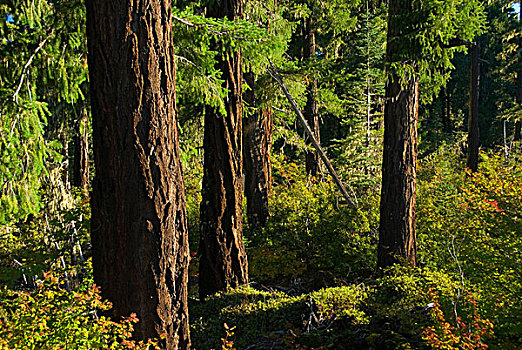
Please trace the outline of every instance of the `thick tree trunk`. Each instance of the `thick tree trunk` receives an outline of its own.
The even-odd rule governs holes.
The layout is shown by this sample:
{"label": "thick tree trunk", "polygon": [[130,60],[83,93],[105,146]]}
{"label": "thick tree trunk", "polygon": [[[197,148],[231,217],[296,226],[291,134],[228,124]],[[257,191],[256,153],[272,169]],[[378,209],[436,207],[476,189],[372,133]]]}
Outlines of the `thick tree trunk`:
{"label": "thick tree trunk", "polygon": [[254,73],[245,73],[245,80],[250,88],[244,95],[245,102],[250,107],[255,108],[254,112],[243,119],[243,158],[245,182],[245,187],[244,191],[247,201],[247,213],[249,225],[254,229],[264,227],[269,217],[268,200],[271,184],[271,142],[273,123],[273,111],[267,108],[257,109],[255,90]]}
{"label": "thick tree trunk", "polygon": [[[242,75],[241,52],[235,51],[218,58],[218,68],[223,72],[224,86],[229,92],[225,100],[227,114],[223,116],[208,108],[205,116],[204,137],[204,170],[202,190],[202,201],[200,209],[200,239],[199,292],[202,299],[218,291],[248,283],[248,269],[246,252],[242,238],[242,171]],[[226,17],[232,21],[242,15],[242,0],[223,0],[215,3],[208,13],[212,17]]]}
{"label": "thick tree trunk", "polygon": [[[397,74],[391,72],[385,89],[384,134],[379,236],[378,251],[378,267],[386,267],[398,262],[405,262],[416,266],[416,229],[415,224],[416,198],[417,131],[418,115],[419,81],[416,75],[406,77],[402,85]],[[402,56],[401,51],[409,45],[401,37],[401,14],[406,15],[411,9],[411,1],[405,0],[390,0],[388,26],[387,49],[386,55],[389,63]]]}
{"label": "thick tree trunk", "polygon": [[87,118],[87,111],[85,107],[81,110],[81,117],[76,121],[73,140],[74,146],[74,155],[73,178],[73,186],[79,187],[84,190],[88,190],[89,180],[89,170],[88,147]]}
{"label": "thick tree trunk", "polygon": [[[320,128],[317,99],[316,100],[318,83],[316,78],[313,76],[308,80],[307,91],[307,100],[304,111],[304,115],[318,143],[321,143],[320,132]],[[315,31],[313,26],[311,15],[304,20],[304,38],[303,57],[310,62],[315,60],[316,45],[315,44]],[[320,157],[318,153],[314,151],[306,152],[306,168],[307,174],[314,176],[320,176],[321,172],[321,168]],[[309,140],[308,143],[312,143]]]}
{"label": "thick tree trunk", "polygon": [[115,319],[135,313],[140,320],[133,335],[136,339],[158,338],[162,334],[166,335],[160,346],[166,349],[190,349],[187,298],[187,290],[189,253],[184,191],[175,110],[175,70],[171,28],[171,2],[146,0],[111,2],[96,0],[87,0],[87,28],[93,124],[93,146],[96,174],[93,182],[91,227],[92,235],[94,279],[101,286],[102,296],[114,303],[112,312]]}
{"label": "thick tree trunk", "polygon": [[478,169],[478,162],[480,141],[479,126],[479,100],[480,78],[480,44],[478,41],[472,46],[471,67],[470,100],[469,105],[468,128],[468,143],[467,162],[467,166],[472,172],[476,172]]}

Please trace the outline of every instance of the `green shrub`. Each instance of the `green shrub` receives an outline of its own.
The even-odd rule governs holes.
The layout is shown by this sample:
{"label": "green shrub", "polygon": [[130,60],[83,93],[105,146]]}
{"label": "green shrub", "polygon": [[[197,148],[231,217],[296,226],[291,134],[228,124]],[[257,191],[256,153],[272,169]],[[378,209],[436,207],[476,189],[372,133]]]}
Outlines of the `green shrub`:
{"label": "green shrub", "polygon": [[[44,212],[29,217],[25,220],[9,226],[0,226],[0,276],[0,282],[11,287],[15,286],[26,288],[32,285],[31,279],[52,268],[62,267],[60,257],[63,258],[64,263],[70,268],[70,272],[76,273],[75,268],[71,266],[80,262],[79,255],[81,249],[86,256],[90,253],[87,249],[90,239],[90,211],[89,202],[84,193],[78,192],[76,196],[75,205],[71,209],[60,211],[51,216]],[[26,280],[21,283],[22,277]]]}
{"label": "green shrub", "polygon": [[495,326],[495,336],[489,341],[490,345],[518,348],[522,346],[522,308],[520,302],[522,279],[520,272],[522,267],[522,171],[519,165],[520,160],[507,162],[501,156],[494,154],[481,154],[482,160],[478,173],[464,172],[462,162],[445,152],[441,152],[422,163],[419,173],[418,222],[419,261],[423,264],[443,270],[452,275],[454,279],[459,280],[463,294],[473,292],[481,314],[492,321]]}
{"label": "green shrub", "polygon": [[[367,201],[359,203],[359,210],[354,210],[339,202],[338,190],[331,181],[313,181],[294,163],[284,161],[281,156],[274,156],[273,168],[274,174],[274,184],[270,200],[270,219],[265,229],[255,232],[246,232],[245,235],[248,240],[250,271],[253,279],[262,281],[292,277],[326,275],[329,280],[346,280],[365,277],[371,274],[374,268],[375,250],[373,244],[377,241],[375,236],[377,200],[371,195]],[[326,282],[314,283],[315,288],[324,286]]]}
{"label": "green shrub", "polygon": [[111,308],[111,303],[101,300],[98,288],[87,279],[77,291],[67,292],[64,287],[64,280],[57,274],[51,272],[44,275],[44,279],[35,290],[27,291],[13,291],[4,286],[0,291],[0,349],[116,349],[149,349],[156,348],[152,341],[146,344],[136,342],[130,339],[133,326],[139,319],[133,314],[117,323],[98,314]]}
{"label": "green shrub", "polygon": [[242,349],[254,344],[268,346],[288,346],[298,344],[311,335],[320,339],[324,343],[328,343],[327,338],[332,336],[322,327],[342,319],[347,320],[351,325],[368,322],[362,309],[369,294],[367,288],[360,286],[348,286],[330,289],[326,289],[298,296],[290,296],[281,292],[270,292],[256,290],[250,287],[244,287],[224,293],[219,293],[204,302],[192,302],[189,308],[191,319],[191,334],[193,345],[196,349],[207,349],[219,347],[222,342],[221,338],[225,331],[224,324],[234,327],[234,336],[231,340],[238,348]]}

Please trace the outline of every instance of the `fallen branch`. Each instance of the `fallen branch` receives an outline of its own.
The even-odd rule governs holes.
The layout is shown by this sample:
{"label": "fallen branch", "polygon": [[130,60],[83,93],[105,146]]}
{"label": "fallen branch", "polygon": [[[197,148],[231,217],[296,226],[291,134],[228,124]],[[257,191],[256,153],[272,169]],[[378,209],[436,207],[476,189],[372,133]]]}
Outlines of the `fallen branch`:
{"label": "fallen branch", "polygon": [[317,141],[308,124],[306,120],[302,114],[297,104],[289,92],[285,85],[281,76],[277,71],[273,64],[269,59],[270,65],[267,69],[268,72],[272,77],[279,85],[283,91],[299,118],[304,127],[307,134],[311,139],[314,146],[328,170],[333,179],[336,184],[350,207],[357,208],[341,181],[321,146]]}

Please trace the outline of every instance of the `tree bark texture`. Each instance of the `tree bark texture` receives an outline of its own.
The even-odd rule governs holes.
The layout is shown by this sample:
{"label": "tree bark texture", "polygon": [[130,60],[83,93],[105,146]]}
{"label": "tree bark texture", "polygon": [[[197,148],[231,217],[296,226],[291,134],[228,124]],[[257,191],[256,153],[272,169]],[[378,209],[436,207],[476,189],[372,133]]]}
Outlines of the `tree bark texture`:
{"label": "tree bark texture", "polygon": [[[219,58],[216,67],[223,72],[224,86],[229,92],[225,99],[226,115],[220,115],[209,107],[206,112],[204,130],[204,170],[202,190],[202,201],[200,209],[200,235],[199,294],[202,299],[228,287],[235,287],[248,283],[248,269],[247,258],[242,236],[243,227],[242,218],[242,177],[243,173],[242,158],[242,75],[241,52],[237,50]],[[233,20],[242,16],[243,6],[241,0],[222,0],[214,3],[209,11],[209,16],[218,18],[223,17]]]}
{"label": "tree bark texture", "polygon": [[87,119],[87,111],[84,106],[81,111],[81,115],[74,125],[74,135],[73,139],[74,147],[74,155],[73,178],[73,186],[79,187],[87,191],[89,184],[89,169],[88,146]]}
{"label": "tree bark texture", "polygon": [[102,296],[113,303],[112,313],[116,320],[135,312],[139,319],[133,335],[137,340],[166,335],[160,344],[163,349],[190,349],[187,297],[189,251],[185,201],[175,109],[175,67],[171,28],[171,2],[143,0],[111,2],[99,0],[87,0],[87,16],[88,54],[92,102],[94,158],[96,173],[93,183],[91,232],[92,236],[94,277],[97,284],[101,286]]}
{"label": "tree bark texture", "polygon": [[[318,84],[317,79],[312,75],[308,81],[307,90],[307,100],[304,111],[304,115],[319,145],[321,141],[320,134],[320,128],[318,108],[317,97],[317,88]],[[316,52],[315,35],[315,30],[313,27],[312,15],[304,19],[304,38],[303,57],[308,61],[315,61]],[[314,176],[320,176],[321,170],[320,155],[315,151],[306,151],[306,168],[307,174]]]}
{"label": "tree bark texture", "polygon": [[247,213],[249,225],[254,229],[264,227],[269,217],[268,201],[271,185],[271,143],[273,123],[273,111],[267,108],[257,108],[255,89],[255,78],[253,73],[245,73],[245,80],[250,88],[244,94],[244,98],[247,105],[254,109],[253,113],[243,118],[243,158],[245,182],[244,183],[245,188],[244,191],[247,201]]}
{"label": "tree bark texture", "polygon": [[469,105],[468,128],[468,143],[467,162],[467,166],[472,172],[476,172],[478,169],[478,162],[480,141],[479,124],[479,101],[480,79],[480,44],[478,41],[472,46],[471,65],[470,99]]}
{"label": "tree bark texture", "polygon": [[[386,267],[399,262],[405,262],[416,266],[416,229],[415,225],[416,211],[416,190],[417,138],[419,86],[418,75],[407,76],[402,83],[397,75],[391,70],[385,90],[384,134],[381,199],[380,206],[380,219],[378,253],[378,267]],[[401,37],[402,25],[400,18],[411,10],[411,1],[405,0],[390,0],[389,9],[387,45],[387,60],[389,64],[398,57],[402,57],[401,50],[407,47]]]}

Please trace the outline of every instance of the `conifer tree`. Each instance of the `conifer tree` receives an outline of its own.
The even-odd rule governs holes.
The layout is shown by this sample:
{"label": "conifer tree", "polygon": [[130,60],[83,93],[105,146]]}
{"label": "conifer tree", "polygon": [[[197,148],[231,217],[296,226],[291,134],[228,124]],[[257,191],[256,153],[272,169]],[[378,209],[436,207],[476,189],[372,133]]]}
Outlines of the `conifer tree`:
{"label": "conifer tree", "polygon": [[[84,29],[85,13],[83,5],[79,0],[60,2],[37,0],[30,2],[17,1],[5,2],[0,5],[0,188],[0,223],[10,222],[38,212],[42,207],[41,189],[51,176],[63,176],[58,172],[62,168],[66,168],[67,147],[69,127],[79,106],[83,105],[86,91],[83,83],[86,79],[85,42]],[[49,198],[48,205],[51,201],[60,204],[61,198]],[[65,182],[57,178],[61,184]]]}
{"label": "conifer tree", "polygon": [[265,225],[269,217],[268,201],[271,184],[271,156],[272,140],[273,118],[273,110],[268,107],[259,107],[258,95],[256,96],[255,76],[253,72],[245,73],[245,82],[249,85],[249,90],[244,93],[244,99],[247,106],[251,108],[252,112],[247,114],[242,120],[243,126],[243,160],[244,166],[245,186],[244,190],[247,201],[247,211],[248,221],[251,228],[259,228]]}
{"label": "conifer tree", "polygon": [[353,31],[345,33],[342,38],[342,44],[337,64],[332,66],[324,80],[335,82],[335,92],[341,99],[343,108],[336,122],[339,126],[333,146],[338,164],[344,164],[345,178],[349,178],[351,183],[357,186],[376,186],[380,183],[382,131],[382,112],[384,97],[384,51],[386,36],[385,8],[373,8],[370,0],[354,14],[358,20]]}
{"label": "conifer tree", "polygon": [[473,0],[457,3],[450,2],[407,0],[389,0],[386,61],[388,72],[388,79],[385,90],[384,135],[378,254],[377,266],[386,267],[398,262],[416,265],[416,233],[415,229],[417,145],[418,141],[417,131],[419,96],[419,83],[423,82],[438,92],[448,78],[440,73],[452,67],[450,61],[454,51],[464,48],[451,45],[452,40],[464,40],[472,38],[480,29],[483,19],[482,7],[479,2]]}
{"label": "conifer tree", "polygon": [[[317,88],[318,82],[313,73],[311,76],[307,77],[308,83],[306,86],[306,104],[304,110],[304,115],[310,127],[315,138],[320,145],[321,141],[321,138],[317,97]],[[314,16],[315,6],[312,4],[309,9],[310,11],[309,15],[303,20],[302,28],[303,34],[303,59],[312,64],[315,62],[316,52],[316,30],[314,20]],[[321,168],[320,157],[316,151],[306,151],[306,170],[308,174],[315,177],[320,176]]]}
{"label": "conifer tree", "polygon": [[91,201],[92,208],[91,231],[94,277],[96,283],[101,286],[102,296],[113,303],[112,314],[117,318],[135,313],[140,320],[133,335],[137,339],[161,338],[160,344],[163,349],[190,349],[187,299],[189,251],[185,205],[185,190],[182,175],[175,108],[175,72],[171,8],[171,1],[110,2],[91,0],[87,2],[87,27],[93,124],[94,160],[96,168]]}
{"label": "conifer tree", "polygon": [[473,43],[471,50],[471,69],[469,112],[468,121],[468,141],[467,164],[467,168],[474,172],[478,171],[478,161],[480,141],[479,124],[479,107],[480,85],[480,43],[478,40]]}
{"label": "conifer tree", "polygon": [[[267,75],[265,68],[267,56],[247,60],[258,64],[258,69],[254,69],[250,63],[249,70],[244,76],[246,87],[244,91],[244,102],[245,110],[243,120],[243,148],[244,180],[244,191],[247,203],[246,207],[249,227],[257,230],[265,225],[269,217],[269,196],[271,188],[271,166],[272,136],[274,128],[274,112],[272,106],[275,102],[273,94],[267,84]],[[286,49],[290,30],[286,29],[287,21],[282,18],[281,13],[284,9],[275,1],[268,3],[256,1],[248,1],[245,6],[245,20],[265,30],[269,33],[275,47],[280,47],[268,55],[272,61],[280,62],[282,53]]]}
{"label": "conifer tree", "polygon": [[[206,110],[204,126],[204,171],[202,189],[202,199],[200,211],[200,235],[199,252],[200,256],[199,275],[199,293],[202,298],[229,287],[235,287],[248,283],[248,268],[246,252],[243,240],[242,203],[243,188],[242,183],[243,168],[242,159],[242,97],[243,71],[241,50],[233,48],[225,48],[218,57],[217,66],[223,74],[224,87],[229,91],[224,100],[225,114],[221,115],[215,108],[210,107]],[[209,17],[220,18],[224,17],[231,21],[241,18],[243,14],[243,0],[221,0],[211,4],[208,10]]]}
{"label": "conifer tree", "polygon": [[[356,21],[351,15],[352,8],[356,6],[357,1],[343,0],[336,0],[324,2],[313,0],[302,0],[294,4],[292,14],[298,22],[299,31],[294,39],[294,50],[299,58],[303,77],[305,92],[305,104],[303,108],[303,113],[311,129],[316,140],[321,144],[321,133],[320,129],[321,109],[327,109],[326,101],[322,101],[322,82],[320,77],[326,74],[325,69],[330,66],[325,60],[334,60],[337,55],[337,49],[342,33],[351,29]],[[305,150],[305,161],[307,173],[313,176],[320,176],[321,170],[321,162],[318,153],[313,150]],[[311,145],[311,141],[307,139],[307,143]]]}

